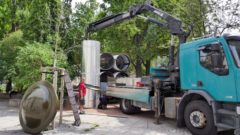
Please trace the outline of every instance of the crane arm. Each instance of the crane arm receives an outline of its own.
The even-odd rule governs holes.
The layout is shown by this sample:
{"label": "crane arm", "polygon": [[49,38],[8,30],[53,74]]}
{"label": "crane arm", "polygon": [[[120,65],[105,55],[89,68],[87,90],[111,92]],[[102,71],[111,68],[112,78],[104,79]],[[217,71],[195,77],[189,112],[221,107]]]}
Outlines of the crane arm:
{"label": "crane arm", "polygon": [[116,23],[119,23],[123,21],[128,20],[140,15],[141,14],[147,12],[151,12],[155,14],[160,17],[163,21],[160,21],[154,18],[148,17],[144,17],[144,19],[156,24],[161,27],[168,29],[172,35],[175,35],[179,37],[180,38],[180,42],[182,43],[186,41],[187,36],[186,32],[183,31],[182,26],[182,22],[178,19],[167,13],[159,9],[154,7],[149,4],[141,4],[143,5],[138,5],[131,7],[130,8],[128,12],[121,13],[114,15],[109,16],[92,23],[88,25],[87,32],[92,32],[97,31],[104,28],[108,27]]}

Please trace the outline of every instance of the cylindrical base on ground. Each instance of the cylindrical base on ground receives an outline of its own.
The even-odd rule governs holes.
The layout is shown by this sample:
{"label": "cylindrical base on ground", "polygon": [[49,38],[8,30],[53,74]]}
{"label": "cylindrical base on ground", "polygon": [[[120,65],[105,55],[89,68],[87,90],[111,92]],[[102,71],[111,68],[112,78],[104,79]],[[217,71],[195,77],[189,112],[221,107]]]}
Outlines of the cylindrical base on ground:
{"label": "cylindrical base on ground", "polygon": [[[84,62],[83,71],[83,76],[85,79],[85,83],[88,84],[96,86],[99,86],[100,65],[100,42],[92,40],[84,40],[83,43],[83,64]],[[96,95],[95,91],[88,89],[87,90],[87,91],[85,99],[86,102],[85,107],[92,108],[92,107],[96,107]]]}

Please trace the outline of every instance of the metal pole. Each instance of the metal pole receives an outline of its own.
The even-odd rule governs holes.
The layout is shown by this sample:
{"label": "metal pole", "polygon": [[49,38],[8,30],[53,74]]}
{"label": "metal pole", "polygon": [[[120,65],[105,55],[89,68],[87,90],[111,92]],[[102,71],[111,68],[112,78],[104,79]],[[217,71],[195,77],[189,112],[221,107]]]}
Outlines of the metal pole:
{"label": "metal pole", "polygon": [[169,60],[170,66],[173,66],[174,64],[174,35],[171,35],[171,42],[169,52]]}

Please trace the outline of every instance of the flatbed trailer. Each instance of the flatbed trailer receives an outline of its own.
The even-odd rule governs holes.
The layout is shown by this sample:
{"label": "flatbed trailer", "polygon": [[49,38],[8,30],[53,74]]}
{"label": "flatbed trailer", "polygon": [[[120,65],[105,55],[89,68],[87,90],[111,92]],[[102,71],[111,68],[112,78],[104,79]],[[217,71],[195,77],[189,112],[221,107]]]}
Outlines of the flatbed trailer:
{"label": "flatbed trailer", "polygon": [[133,101],[141,102],[147,104],[149,104],[150,98],[150,91],[149,89],[145,87],[143,88],[127,87],[108,87],[108,89],[106,93],[107,96],[116,97],[116,98],[132,100]]}
{"label": "flatbed trailer", "polygon": [[[161,97],[160,93],[159,93],[150,87],[143,87],[123,86],[109,86],[106,91],[106,96],[112,97],[120,99],[120,109],[121,109],[123,113],[130,114],[134,114],[140,112],[141,108],[147,109],[155,112],[156,122],[159,123],[160,117],[163,113],[165,113],[164,117],[176,119],[177,117],[177,107],[180,101],[181,97]],[[96,90],[94,91],[100,92],[100,88],[98,87],[87,84],[87,87],[92,90]],[[164,106],[162,105],[165,104]],[[164,109],[162,108],[165,107]]]}

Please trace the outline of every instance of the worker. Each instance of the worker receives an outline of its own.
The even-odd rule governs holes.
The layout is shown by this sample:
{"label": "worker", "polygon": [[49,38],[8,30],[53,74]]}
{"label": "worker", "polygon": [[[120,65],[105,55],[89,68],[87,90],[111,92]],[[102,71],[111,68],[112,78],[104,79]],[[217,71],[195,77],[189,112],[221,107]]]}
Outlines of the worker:
{"label": "worker", "polygon": [[107,109],[107,102],[106,91],[108,86],[107,82],[108,82],[107,74],[102,74],[100,77],[100,90],[101,88],[100,93],[100,100],[99,98],[100,102],[98,106],[98,109]]}
{"label": "worker", "polygon": [[79,89],[79,104],[80,114],[85,114],[84,108],[85,102],[85,98],[84,98],[86,94],[86,88],[84,83],[84,79],[82,78],[81,82],[80,80],[78,91]]}

